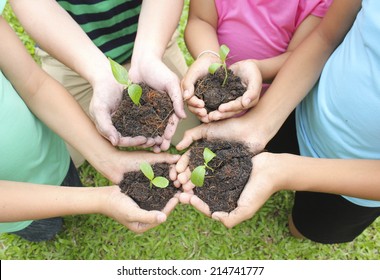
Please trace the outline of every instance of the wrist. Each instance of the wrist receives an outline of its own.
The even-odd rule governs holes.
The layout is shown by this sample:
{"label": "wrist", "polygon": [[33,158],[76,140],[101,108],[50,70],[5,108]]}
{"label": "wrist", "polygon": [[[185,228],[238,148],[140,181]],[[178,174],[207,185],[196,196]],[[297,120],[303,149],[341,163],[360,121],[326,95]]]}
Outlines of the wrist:
{"label": "wrist", "polygon": [[211,50],[207,50],[200,52],[196,59],[196,61],[206,61],[210,64],[215,63],[221,63],[221,61],[220,57],[218,53]]}

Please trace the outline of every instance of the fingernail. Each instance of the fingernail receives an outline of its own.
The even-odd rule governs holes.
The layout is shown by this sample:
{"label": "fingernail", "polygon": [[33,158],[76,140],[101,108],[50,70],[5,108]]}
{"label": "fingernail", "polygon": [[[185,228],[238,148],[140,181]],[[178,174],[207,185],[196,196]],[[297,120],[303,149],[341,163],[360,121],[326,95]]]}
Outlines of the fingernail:
{"label": "fingernail", "polygon": [[161,213],[157,215],[157,221],[158,223],[162,223],[166,221],[166,215],[162,213]]}
{"label": "fingernail", "polygon": [[113,136],[109,136],[111,137],[109,138],[112,145],[114,146],[118,143],[116,143],[116,140]]}

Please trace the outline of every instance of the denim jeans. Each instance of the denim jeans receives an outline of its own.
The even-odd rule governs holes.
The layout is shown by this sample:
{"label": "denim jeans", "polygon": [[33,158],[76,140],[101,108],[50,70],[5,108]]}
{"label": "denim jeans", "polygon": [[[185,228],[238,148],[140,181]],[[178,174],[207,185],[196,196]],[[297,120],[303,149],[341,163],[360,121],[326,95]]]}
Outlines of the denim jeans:
{"label": "denim jeans", "polygon": [[[12,233],[25,239],[32,242],[36,242],[47,241],[53,239],[57,233],[61,232],[63,225],[63,217],[55,217],[54,218],[50,218],[38,220],[33,221],[29,226],[19,231],[13,232]],[[72,161],[70,161],[70,166],[65,178],[61,184],[61,186],[67,186],[80,187],[82,186],[77,169],[75,167]]]}

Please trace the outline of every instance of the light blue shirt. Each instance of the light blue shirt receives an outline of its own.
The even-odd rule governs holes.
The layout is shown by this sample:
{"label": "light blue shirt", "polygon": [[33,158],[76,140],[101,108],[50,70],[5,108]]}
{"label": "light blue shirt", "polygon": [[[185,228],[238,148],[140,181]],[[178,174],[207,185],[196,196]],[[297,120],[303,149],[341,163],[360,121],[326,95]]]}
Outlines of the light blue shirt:
{"label": "light blue shirt", "polygon": [[6,0],[0,0],[0,13],[1,15],[3,11],[6,4]]}
{"label": "light blue shirt", "polygon": [[[50,185],[60,185],[66,176],[70,162],[70,158],[63,141],[33,114],[0,69],[0,158],[0,180],[11,181],[36,183]],[[25,221],[5,223],[0,223],[0,233],[5,232],[12,232],[20,230],[28,226],[32,221]],[[0,0],[0,14],[5,6],[5,0]]]}
{"label": "light blue shirt", "polygon": [[[360,11],[354,24],[344,40],[328,60],[321,75],[319,82],[297,108],[297,132],[302,155],[318,158],[363,159],[380,159],[380,0],[364,0]],[[380,201],[367,200],[343,196],[348,200],[358,205],[370,207],[380,207]]]}

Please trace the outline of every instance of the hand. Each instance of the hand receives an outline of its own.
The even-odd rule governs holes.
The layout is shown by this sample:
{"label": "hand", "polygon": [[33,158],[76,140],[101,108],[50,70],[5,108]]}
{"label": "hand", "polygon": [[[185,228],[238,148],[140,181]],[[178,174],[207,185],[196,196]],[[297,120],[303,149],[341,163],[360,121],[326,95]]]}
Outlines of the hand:
{"label": "hand", "polygon": [[217,121],[219,120],[233,117],[243,113],[257,104],[259,100],[262,87],[262,76],[260,71],[256,64],[253,60],[244,60],[231,65],[230,68],[236,76],[240,77],[243,84],[246,88],[246,92],[240,97],[234,100],[227,103],[221,104],[217,110],[209,113],[209,121]]}
{"label": "hand", "polygon": [[154,57],[148,55],[136,63],[132,60],[131,68],[129,72],[131,80],[137,83],[141,82],[145,82],[154,89],[167,92],[173,102],[174,114],[170,119],[163,135],[155,145],[155,152],[159,152],[161,150],[167,150],[170,145],[171,139],[173,136],[180,119],[186,118],[186,114],[184,110],[182,96],[179,79],[162,61]]}
{"label": "hand", "polygon": [[[123,178],[124,173],[132,171],[136,171],[140,170],[140,164],[143,162],[147,162],[151,164],[162,163],[175,164],[181,156],[179,155],[173,155],[168,153],[164,153],[156,154],[151,152],[145,151],[122,151],[116,150],[111,154],[109,154],[107,158],[103,158],[99,165],[96,166],[96,169],[115,184],[118,184]],[[172,167],[169,174],[171,181],[176,179],[175,171]]]}
{"label": "hand", "polygon": [[134,137],[122,137],[113,124],[111,118],[112,113],[114,113],[119,105],[122,97],[123,87],[121,84],[117,83],[112,74],[107,72],[110,75],[104,75],[101,80],[96,81],[93,85],[93,97],[92,97],[89,109],[90,115],[101,135],[102,135],[111,142],[113,146],[123,146],[121,147],[135,146],[150,147],[155,143],[151,138],[148,142],[148,139],[142,136]]}
{"label": "hand", "polygon": [[178,203],[178,198],[173,198],[170,200],[162,211],[147,211],[142,209],[128,196],[122,193],[118,186],[102,188],[108,192],[103,201],[104,201],[101,208],[101,212],[109,217],[110,217],[122,224],[135,233],[142,233],[166,221],[167,217]]}
{"label": "hand", "polygon": [[194,61],[195,62],[191,65],[182,81],[182,86],[184,93],[184,99],[187,103],[189,110],[197,116],[203,123],[207,123],[210,121],[205,106],[204,101],[198,98],[194,94],[194,86],[197,81],[202,78],[208,74],[208,69],[211,64],[215,62],[220,62],[220,59],[216,55],[209,53],[204,53],[203,55]]}
{"label": "hand", "polygon": [[177,197],[181,203],[186,204],[191,204],[195,208],[207,216],[211,216],[211,214],[209,206],[194,194],[193,190],[195,186],[190,180],[191,172],[189,168],[189,159],[190,151],[188,151],[182,155],[180,159],[177,163],[175,168],[176,168],[177,177],[174,184],[182,185],[183,192],[178,194]]}
{"label": "hand", "polygon": [[266,139],[259,125],[255,125],[255,121],[248,116],[243,116],[239,118],[233,118],[211,123],[207,124],[203,124],[186,131],[182,140],[177,144],[176,149],[179,150],[183,150],[190,146],[195,141],[202,139],[212,140],[218,139],[230,141],[244,142],[254,154],[263,150],[270,139]]}
{"label": "hand", "polygon": [[[253,168],[250,177],[237,203],[238,207],[229,213],[223,212],[214,212],[211,217],[223,223],[226,227],[231,228],[252,217],[276,191],[280,190],[280,183],[275,182],[281,182],[279,176],[287,176],[282,172],[280,172],[278,167],[280,162],[275,154],[261,153],[252,158]],[[204,210],[205,209],[204,205],[196,199],[192,199],[190,203],[196,207]]]}

